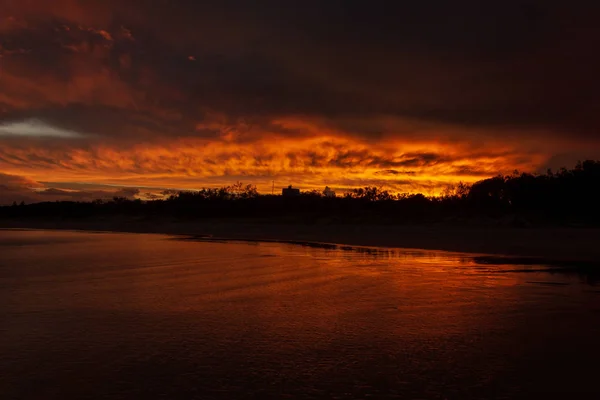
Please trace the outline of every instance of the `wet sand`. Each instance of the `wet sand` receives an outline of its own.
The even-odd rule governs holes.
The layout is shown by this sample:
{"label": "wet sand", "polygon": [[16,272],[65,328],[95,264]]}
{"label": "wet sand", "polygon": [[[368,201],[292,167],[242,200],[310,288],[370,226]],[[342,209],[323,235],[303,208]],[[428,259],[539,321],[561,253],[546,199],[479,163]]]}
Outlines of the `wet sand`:
{"label": "wet sand", "polygon": [[293,224],[289,223],[243,222],[224,220],[190,221],[154,220],[112,220],[56,221],[22,221],[8,220],[0,221],[0,228],[62,229],[188,235],[203,237],[291,242],[316,242],[352,245],[422,249],[541,258],[545,260],[565,261],[600,262],[600,229],[576,228],[539,228],[467,227],[432,225],[411,226],[332,224]]}
{"label": "wet sand", "polygon": [[23,230],[0,232],[0,391],[3,399],[43,400],[84,399],[274,399],[577,399],[598,398],[597,372],[600,299],[596,280],[538,265],[485,265],[469,254],[380,248],[373,252],[345,250],[353,246],[323,247],[268,243],[206,242],[162,235]]}

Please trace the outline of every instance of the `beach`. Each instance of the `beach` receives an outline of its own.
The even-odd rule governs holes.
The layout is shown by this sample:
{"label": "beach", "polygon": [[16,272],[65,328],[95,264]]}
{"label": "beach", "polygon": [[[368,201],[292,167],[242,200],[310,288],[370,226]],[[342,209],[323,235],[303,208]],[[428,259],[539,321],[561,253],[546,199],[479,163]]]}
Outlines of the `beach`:
{"label": "beach", "polygon": [[290,223],[220,219],[215,220],[134,219],[109,218],[102,220],[98,219],[72,220],[0,220],[0,228],[51,229],[145,233],[158,233],[176,235],[188,235],[207,238],[264,241],[336,243],[343,245],[368,246],[434,250],[539,258],[546,260],[563,261],[600,262],[600,228],[529,228],[435,225],[402,225]]}
{"label": "beach", "polygon": [[598,347],[600,299],[595,276],[541,265],[508,265],[479,262],[479,258],[463,253],[341,246],[303,246],[284,243],[197,240],[183,236],[55,230],[0,230],[0,324],[3,334],[0,344],[0,391],[6,399],[404,399],[529,399],[598,398],[595,363],[600,355]]}

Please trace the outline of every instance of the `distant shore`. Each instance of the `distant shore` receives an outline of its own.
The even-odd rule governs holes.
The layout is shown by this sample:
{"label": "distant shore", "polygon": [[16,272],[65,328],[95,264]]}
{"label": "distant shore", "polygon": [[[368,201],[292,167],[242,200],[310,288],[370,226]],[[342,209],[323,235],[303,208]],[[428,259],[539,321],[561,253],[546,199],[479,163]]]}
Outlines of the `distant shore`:
{"label": "distant shore", "polygon": [[471,227],[440,225],[386,225],[314,224],[263,222],[221,220],[185,221],[127,220],[106,219],[108,220],[0,220],[0,228],[58,229],[187,235],[233,239],[333,243],[347,245],[422,249],[540,258],[552,260],[595,262],[600,262],[600,228],[520,228],[498,227]]}

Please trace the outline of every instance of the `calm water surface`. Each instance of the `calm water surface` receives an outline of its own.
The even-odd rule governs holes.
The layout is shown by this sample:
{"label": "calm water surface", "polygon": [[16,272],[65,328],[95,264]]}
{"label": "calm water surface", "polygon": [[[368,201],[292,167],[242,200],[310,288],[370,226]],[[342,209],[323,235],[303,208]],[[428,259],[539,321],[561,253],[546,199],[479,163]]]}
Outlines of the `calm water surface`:
{"label": "calm water surface", "polygon": [[469,255],[428,251],[353,251],[271,243],[221,243],[178,240],[169,236],[39,231],[0,231],[0,392],[3,399],[255,399],[317,398],[350,399],[593,398],[600,394],[598,376],[600,357],[600,289],[585,275],[552,272],[540,266],[515,266],[479,265]]}

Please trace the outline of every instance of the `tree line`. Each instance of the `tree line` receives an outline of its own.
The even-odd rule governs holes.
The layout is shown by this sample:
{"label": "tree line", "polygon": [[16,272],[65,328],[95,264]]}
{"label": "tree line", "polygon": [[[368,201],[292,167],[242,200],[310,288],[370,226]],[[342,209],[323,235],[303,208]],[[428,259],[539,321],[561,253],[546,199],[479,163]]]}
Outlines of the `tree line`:
{"label": "tree line", "polygon": [[545,174],[515,173],[482,180],[471,185],[461,183],[448,187],[440,196],[428,197],[421,194],[397,194],[381,188],[370,186],[350,190],[341,196],[331,197],[315,190],[303,192],[297,196],[266,195],[258,193],[255,186],[241,183],[221,188],[210,188],[194,191],[164,192],[166,198],[146,201],[115,198],[109,201],[77,202],[67,201],[34,203],[0,207],[0,218],[87,218],[103,216],[152,218],[157,216],[187,219],[200,218],[238,218],[300,222],[367,223],[468,223],[496,222],[522,226],[547,224],[593,226],[600,226],[600,206],[598,200],[600,181],[600,160],[579,162],[573,169],[548,170]]}

